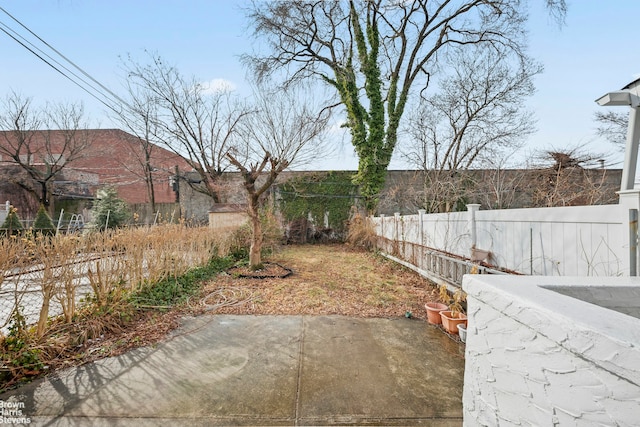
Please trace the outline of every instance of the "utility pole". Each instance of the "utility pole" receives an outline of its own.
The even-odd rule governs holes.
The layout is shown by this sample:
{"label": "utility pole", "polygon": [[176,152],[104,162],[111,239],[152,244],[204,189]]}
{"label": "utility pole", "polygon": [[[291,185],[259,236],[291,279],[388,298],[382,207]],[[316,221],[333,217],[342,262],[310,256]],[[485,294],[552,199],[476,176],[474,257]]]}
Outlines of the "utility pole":
{"label": "utility pole", "polygon": [[174,192],[175,192],[175,203],[177,204],[177,208],[178,218],[181,218],[181,214],[180,193],[180,183],[179,166],[175,164],[174,173],[174,178],[172,187]]}

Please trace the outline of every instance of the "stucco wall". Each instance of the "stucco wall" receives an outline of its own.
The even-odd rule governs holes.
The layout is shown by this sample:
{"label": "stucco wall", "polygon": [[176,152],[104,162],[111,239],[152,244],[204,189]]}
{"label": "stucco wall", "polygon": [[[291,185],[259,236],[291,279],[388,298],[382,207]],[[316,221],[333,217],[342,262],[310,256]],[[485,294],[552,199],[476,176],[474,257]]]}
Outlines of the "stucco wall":
{"label": "stucco wall", "polygon": [[248,219],[248,215],[244,212],[209,212],[209,227],[218,230],[227,230],[241,227],[243,224],[247,223]]}
{"label": "stucco wall", "polygon": [[463,400],[464,408],[464,426],[552,426],[596,425],[627,426],[638,425],[640,417],[640,319],[555,292],[552,286],[575,287],[577,296],[581,287],[611,285],[619,288],[640,286],[638,278],[580,278],[492,276],[466,275],[463,286],[468,294],[468,329]]}

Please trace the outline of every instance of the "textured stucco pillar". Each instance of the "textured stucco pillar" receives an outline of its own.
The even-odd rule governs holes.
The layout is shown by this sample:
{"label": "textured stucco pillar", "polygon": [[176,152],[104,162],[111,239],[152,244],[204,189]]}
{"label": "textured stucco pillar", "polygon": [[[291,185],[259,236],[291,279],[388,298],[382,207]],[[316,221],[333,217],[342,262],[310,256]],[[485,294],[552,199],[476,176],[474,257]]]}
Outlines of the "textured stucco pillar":
{"label": "textured stucco pillar", "polygon": [[[468,294],[468,329],[465,358],[463,402],[465,426],[522,426],[583,425],[628,426],[637,425],[640,418],[640,318],[640,279],[625,277],[561,277],[466,275],[462,286]],[[625,314],[606,307],[612,307],[634,315]]]}

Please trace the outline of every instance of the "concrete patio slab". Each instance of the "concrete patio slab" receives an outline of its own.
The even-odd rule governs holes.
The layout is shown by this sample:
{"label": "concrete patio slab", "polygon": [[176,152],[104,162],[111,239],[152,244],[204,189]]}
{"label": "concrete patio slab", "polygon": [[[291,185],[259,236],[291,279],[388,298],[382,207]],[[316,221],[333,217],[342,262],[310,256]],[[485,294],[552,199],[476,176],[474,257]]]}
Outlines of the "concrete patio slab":
{"label": "concrete patio slab", "polygon": [[335,316],[252,316],[212,315],[184,319],[182,326],[167,340],[151,348],[138,349],[125,354],[61,372],[0,396],[1,402],[18,402],[22,416],[35,425],[79,426],[212,425],[420,425],[457,426],[462,424],[462,387],[464,364],[464,346],[451,340],[441,331],[423,321],[407,319],[366,319]]}

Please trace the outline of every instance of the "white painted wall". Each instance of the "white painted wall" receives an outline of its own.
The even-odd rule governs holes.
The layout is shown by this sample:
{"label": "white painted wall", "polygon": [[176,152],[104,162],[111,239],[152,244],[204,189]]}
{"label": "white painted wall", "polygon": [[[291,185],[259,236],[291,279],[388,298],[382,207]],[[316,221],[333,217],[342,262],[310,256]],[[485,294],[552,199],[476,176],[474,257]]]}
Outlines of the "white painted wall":
{"label": "white painted wall", "polygon": [[574,426],[578,425],[637,426],[640,418],[640,319],[616,312],[563,295],[540,286],[598,286],[609,284],[618,287],[640,287],[640,278],[519,277],[515,276],[466,275],[462,286],[468,294],[468,331],[466,349],[463,401],[465,426]]}

